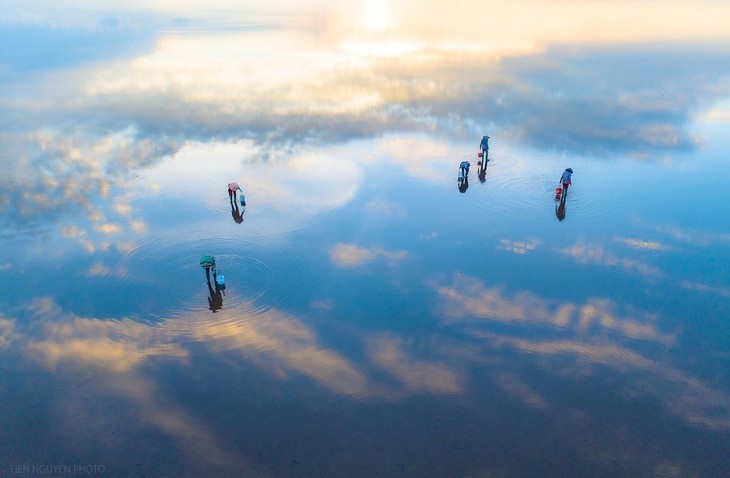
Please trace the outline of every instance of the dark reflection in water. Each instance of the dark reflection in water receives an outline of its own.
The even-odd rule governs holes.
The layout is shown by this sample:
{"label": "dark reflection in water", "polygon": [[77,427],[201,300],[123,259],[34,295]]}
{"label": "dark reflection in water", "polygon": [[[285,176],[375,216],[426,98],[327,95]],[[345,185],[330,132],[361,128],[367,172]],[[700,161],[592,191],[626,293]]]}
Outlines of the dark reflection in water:
{"label": "dark reflection in water", "polygon": [[[16,54],[0,48],[3,113],[0,204],[0,475],[32,474],[42,465],[98,464],[111,476],[722,476],[730,443],[730,383],[728,379],[730,293],[726,188],[728,65],[725,38],[678,47],[659,40],[635,44],[559,36],[546,48],[515,41],[502,45],[472,34],[480,5],[469,5],[469,22],[434,12],[430,1],[400,21],[449,23],[448,41],[426,24],[408,23],[396,31],[396,6],[365,2],[360,26],[353,11],[281,15],[231,11],[223,18],[194,11],[132,15],[120,6],[101,21],[92,13],[14,7],[0,37],[25,44]],[[453,192],[454,161],[471,161],[485,129],[491,143],[476,160],[479,185],[464,195]],[[569,163],[581,179],[555,201],[556,175]],[[245,181],[249,210],[222,190],[232,177]],[[50,54],[98,36],[103,42],[50,59],[32,48]],[[48,31],[60,43],[51,48],[25,41]],[[571,14],[589,21],[602,15],[580,16],[581,6],[571,1]],[[466,170],[457,180],[460,193],[468,190]]]}
{"label": "dark reflection in water", "polygon": [[234,202],[231,202],[231,214],[233,219],[235,223],[240,224],[244,221],[243,215],[245,211],[245,208],[243,208],[239,209],[238,203]]}
{"label": "dark reflection in water", "polygon": [[478,177],[480,182],[483,183],[486,181],[486,177],[488,166],[489,160],[487,159],[482,159],[482,160],[478,162]]}
{"label": "dark reflection in water", "polygon": [[555,210],[556,216],[559,221],[563,221],[566,216],[566,202],[567,194],[561,194],[561,196],[556,202]]}

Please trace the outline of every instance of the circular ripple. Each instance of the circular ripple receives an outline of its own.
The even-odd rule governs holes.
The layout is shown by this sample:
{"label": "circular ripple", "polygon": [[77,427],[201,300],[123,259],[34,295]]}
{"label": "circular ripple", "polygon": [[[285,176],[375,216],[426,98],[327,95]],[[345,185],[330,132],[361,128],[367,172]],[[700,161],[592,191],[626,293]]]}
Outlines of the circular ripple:
{"label": "circular ripple", "polygon": [[268,236],[224,237],[211,241],[208,232],[187,233],[184,237],[170,235],[162,237],[144,239],[128,251],[123,259],[128,276],[125,280],[146,283],[154,292],[154,303],[144,312],[152,316],[174,319],[184,316],[196,316],[205,321],[214,321],[224,314],[212,313],[208,305],[209,292],[204,271],[198,263],[202,254],[211,254],[215,256],[219,273],[225,276],[226,287],[223,299],[223,309],[235,309],[242,321],[248,316],[262,313],[284,302],[294,288],[291,283],[298,277],[293,253],[287,245]]}
{"label": "circular ripple", "polygon": [[[555,199],[555,190],[559,185],[557,179],[561,170],[553,164],[554,160],[544,157],[531,158],[529,162],[521,161],[505,156],[496,155],[489,159],[485,183],[478,189],[483,198],[474,206],[480,212],[532,222],[548,222],[556,220],[556,209],[559,204]],[[610,197],[605,187],[594,187],[598,179],[593,178],[589,181],[581,182],[579,186],[571,186],[566,199],[565,209],[566,219],[577,220],[586,223],[603,223],[610,217],[611,207]]]}

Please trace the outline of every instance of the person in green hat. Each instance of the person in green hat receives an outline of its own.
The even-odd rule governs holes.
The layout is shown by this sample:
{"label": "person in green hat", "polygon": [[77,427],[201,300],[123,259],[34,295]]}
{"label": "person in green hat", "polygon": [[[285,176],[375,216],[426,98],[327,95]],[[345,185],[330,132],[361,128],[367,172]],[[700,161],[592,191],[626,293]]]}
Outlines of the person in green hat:
{"label": "person in green hat", "polygon": [[199,262],[201,266],[205,269],[206,277],[209,284],[210,282],[210,275],[212,269],[213,275],[214,279],[216,274],[216,263],[215,258],[211,255],[207,254],[202,256]]}

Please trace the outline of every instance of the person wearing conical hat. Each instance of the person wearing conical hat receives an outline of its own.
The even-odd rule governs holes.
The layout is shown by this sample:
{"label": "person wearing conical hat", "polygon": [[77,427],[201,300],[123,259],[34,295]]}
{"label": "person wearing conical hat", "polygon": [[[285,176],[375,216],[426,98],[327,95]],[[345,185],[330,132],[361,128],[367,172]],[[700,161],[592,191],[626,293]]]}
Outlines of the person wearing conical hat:
{"label": "person wearing conical hat", "polygon": [[228,188],[229,200],[235,203],[236,201],[236,196],[238,191],[241,191],[241,194],[243,194],[241,189],[238,183],[234,182],[232,182],[228,184]]}

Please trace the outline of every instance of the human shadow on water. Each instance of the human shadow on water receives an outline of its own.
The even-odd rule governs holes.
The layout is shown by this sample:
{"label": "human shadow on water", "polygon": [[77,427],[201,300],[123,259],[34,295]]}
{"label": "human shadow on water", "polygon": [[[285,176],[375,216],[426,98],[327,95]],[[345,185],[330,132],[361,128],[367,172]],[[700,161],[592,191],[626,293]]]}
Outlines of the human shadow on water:
{"label": "human shadow on water", "polygon": [[221,309],[223,305],[223,296],[222,292],[217,283],[213,286],[210,281],[207,281],[208,291],[209,289],[209,295],[208,299],[209,309],[214,313]]}
{"label": "human shadow on water", "polygon": [[468,181],[468,176],[462,176],[460,173],[458,183],[458,188],[461,193],[465,193],[469,186]]}
{"label": "human shadow on water", "polygon": [[565,218],[566,214],[566,203],[567,191],[564,191],[559,199],[556,203],[555,211],[557,219],[562,222]]}
{"label": "human shadow on water", "polygon": [[234,201],[230,201],[231,208],[231,212],[233,220],[238,224],[241,224],[244,220],[243,216],[245,212],[245,207],[242,207],[239,209],[238,203]]}
{"label": "human shadow on water", "polygon": [[477,162],[478,168],[478,178],[481,183],[484,183],[486,180],[486,176],[488,163],[488,159],[483,158],[482,160]]}
{"label": "human shadow on water", "polygon": [[[223,294],[222,292],[225,288],[225,284],[223,280],[223,276],[218,274],[216,267],[216,260],[212,255],[206,254],[201,257],[199,264],[205,269],[206,278],[209,294],[208,302],[210,310],[215,313],[218,310],[222,308],[223,300]],[[211,283],[211,270],[213,277],[213,283]]]}

